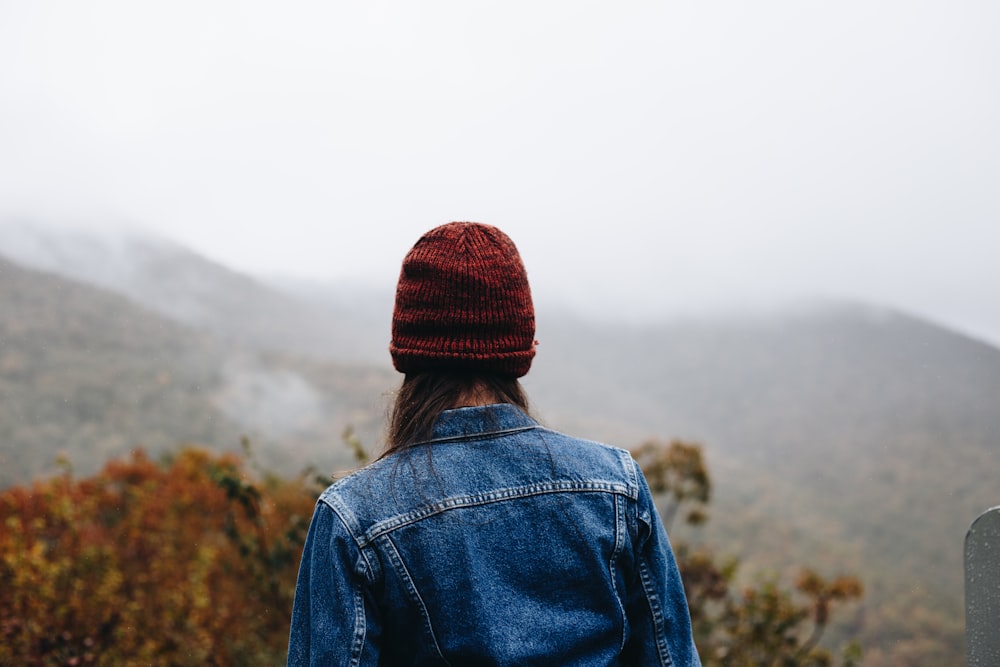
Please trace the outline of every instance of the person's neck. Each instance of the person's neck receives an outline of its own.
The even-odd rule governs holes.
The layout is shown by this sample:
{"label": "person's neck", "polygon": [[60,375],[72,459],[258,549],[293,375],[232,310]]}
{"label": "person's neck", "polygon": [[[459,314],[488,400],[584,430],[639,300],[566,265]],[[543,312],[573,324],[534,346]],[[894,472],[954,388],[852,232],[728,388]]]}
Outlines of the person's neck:
{"label": "person's neck", "polygon": [[466,407],[475,407],[496,404],[497,398],[494,394],[481,384],[476,384],[460,395],[456,401],[454,406],[455,408]]}

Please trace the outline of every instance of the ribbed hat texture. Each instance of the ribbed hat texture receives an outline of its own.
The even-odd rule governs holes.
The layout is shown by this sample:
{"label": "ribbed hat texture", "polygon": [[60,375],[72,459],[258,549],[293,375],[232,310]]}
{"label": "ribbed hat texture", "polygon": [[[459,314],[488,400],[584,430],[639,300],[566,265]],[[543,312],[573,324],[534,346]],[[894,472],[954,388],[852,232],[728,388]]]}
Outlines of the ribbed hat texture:
{"label": "ribbed hat texture", "polygon": [[491,373],[517,378],[528,373],[534,354],[535,319],[529,284],[519,253],[510,238],[496,227],[473,222],[452,222],[428,231],[408,253],[403,262],[395,299],[390,350],[395,368],[403,374],[431,370],[462,370]]}

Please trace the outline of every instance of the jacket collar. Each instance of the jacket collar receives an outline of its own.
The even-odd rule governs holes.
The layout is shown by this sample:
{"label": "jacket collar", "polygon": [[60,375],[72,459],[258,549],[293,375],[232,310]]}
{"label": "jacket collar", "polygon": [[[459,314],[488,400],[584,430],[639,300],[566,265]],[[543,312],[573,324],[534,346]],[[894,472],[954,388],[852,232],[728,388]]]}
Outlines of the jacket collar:
{"label": "jacket collar", "polygon": [[467,438],[475,436],[490,436],[536,428],[540,425],[515,405],[505,403],[480,406],[458,408],[442,412],[434,424],[429,442]]}

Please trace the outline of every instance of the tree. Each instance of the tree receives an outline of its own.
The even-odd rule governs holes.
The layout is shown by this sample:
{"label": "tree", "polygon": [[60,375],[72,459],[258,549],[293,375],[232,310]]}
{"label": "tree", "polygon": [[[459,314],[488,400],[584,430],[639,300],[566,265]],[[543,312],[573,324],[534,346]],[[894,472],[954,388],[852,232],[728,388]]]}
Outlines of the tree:
{"label": "tree", "polygon": [[676,440],[665,446],[656,441],[650,440],[641,445],[633,452],[633,456],[640,465],[654,495],[666,498],[666,504],[660,516],[667,531],[671,529],[676,515],[682,504],[692,506],[685,518],[686,523],[697,525],[707,520],[706,508],[711,496],[711,482],[709,473],[702,454],[701,446]]}

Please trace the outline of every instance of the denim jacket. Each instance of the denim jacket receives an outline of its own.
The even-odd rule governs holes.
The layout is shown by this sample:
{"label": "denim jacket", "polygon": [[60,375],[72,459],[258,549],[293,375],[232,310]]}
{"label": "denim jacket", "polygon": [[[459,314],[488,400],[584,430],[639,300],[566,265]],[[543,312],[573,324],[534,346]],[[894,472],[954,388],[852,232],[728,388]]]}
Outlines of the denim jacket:
{"label": "denim jacket", "polygon": [[675,560],[643,475],[627,451],[577,439],[544,428],[514,406],[504,404],[445,411],[436,422],[431,440],[379,461],[334,483],[319,497],[302,557],[295,595],[288,658],[288,665],[383,665],[520,666],[699,665],[685,595]]}

